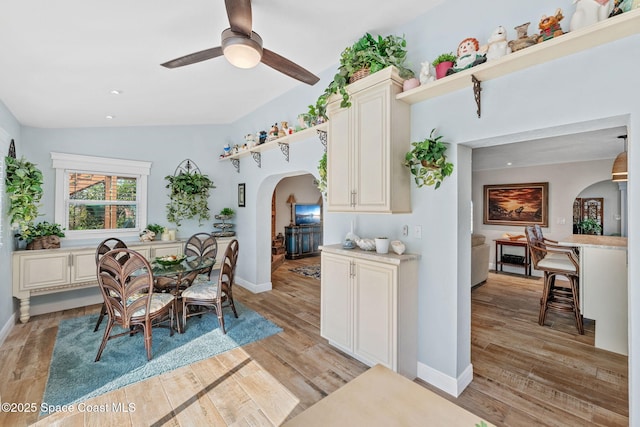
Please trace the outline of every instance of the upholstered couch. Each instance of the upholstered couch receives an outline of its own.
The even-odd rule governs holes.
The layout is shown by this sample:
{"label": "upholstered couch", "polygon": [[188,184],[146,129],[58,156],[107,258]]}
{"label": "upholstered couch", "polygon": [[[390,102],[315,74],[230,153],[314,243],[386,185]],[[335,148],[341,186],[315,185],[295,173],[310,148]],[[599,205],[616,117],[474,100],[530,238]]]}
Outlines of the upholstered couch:
{"label": "upholstered couch", "polygon": [[490,246],[485,243],[485,236],[480,234],[473,234],[471,241],[472,248],[471,249],[471,285],[472,287],[485,282],[488,276],[489,266],[489,260]]}

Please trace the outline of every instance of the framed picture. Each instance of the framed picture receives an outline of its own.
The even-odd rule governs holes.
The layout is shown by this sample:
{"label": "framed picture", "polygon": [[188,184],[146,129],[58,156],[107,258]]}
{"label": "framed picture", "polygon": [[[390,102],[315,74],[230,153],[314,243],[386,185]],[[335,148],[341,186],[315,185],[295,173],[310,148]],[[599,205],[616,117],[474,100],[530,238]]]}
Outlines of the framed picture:
{"label": "framed picture", "polygon": [[245,183],[242,183],[238,184],[238,206],[241,207],[245,207]]}
{"label": "framed picture", "polygon": [[491,225],[503,225],[523,227],[529,225],[539,225],[543,227],[548,226],[548,182],[540,183],[507,184],[499,185],[484,185],[483,223]]}

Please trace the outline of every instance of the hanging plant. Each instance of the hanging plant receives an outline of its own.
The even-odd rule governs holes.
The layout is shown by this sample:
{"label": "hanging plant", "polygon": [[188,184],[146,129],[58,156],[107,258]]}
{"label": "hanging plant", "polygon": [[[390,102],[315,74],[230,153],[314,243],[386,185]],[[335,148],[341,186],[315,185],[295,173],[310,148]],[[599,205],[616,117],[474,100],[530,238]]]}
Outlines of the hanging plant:
{"label": "hanging plant", "polygon": [[209,177],[198,172],[181,172],[175,175],[169,175],[164,178],[169,182],[166,186],[170,191],[170,201],[167,205],[167,217],[168,221],[180,226],[182,220],[187,219],[197,218],[200,226],[206,220],[210,220],[210,214],[208,204],[209,190],[215,187],[213,181]]}
{"label": "hanging plant", "polygon": [[23,158],[17,159],[10,157],[5,157],[6,171],[6,191],[9,196],[10,203],[8,215],[13,229],[24,229],[36,219],[38,215],[38,208],[43,192],[42,186],[43,182],[43,176],[41,171],[37,168],[35,164],[28,161]]}
{"label": "hanging plant", "polygon": [[326,150],[319,162],[318,167],[319,178],[321,178],[317,181],[317,186],[322,194],[326,194],[327,188],[327,155]]}
{"label": "hanging plant", "polygon": [[451,175],[453,171],[453,164],[446,161],[445,151],[447,150],[447,145],[440,141],[442,136],[434,137],[435,128],[431,130],[430,136],[422,141],[412,142],[412,149],[406,153],[404,165],[409,168],[418,187],[426,186],[434,186],[435,190],[439,188],[444,178]]}

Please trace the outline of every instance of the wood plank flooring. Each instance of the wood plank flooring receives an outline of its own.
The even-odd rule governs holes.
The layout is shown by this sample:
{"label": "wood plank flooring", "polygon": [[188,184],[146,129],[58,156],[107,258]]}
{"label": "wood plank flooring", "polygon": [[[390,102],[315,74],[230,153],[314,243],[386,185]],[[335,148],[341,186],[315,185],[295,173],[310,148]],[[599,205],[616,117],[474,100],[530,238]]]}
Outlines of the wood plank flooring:
{"label": "wood plank flooring", "polygon": [[[278,425],[302,411],[366,370],[366,366],[329,346],[319,335],[320,281],[289,272],[290,268],[319,262],[319,257],[287,261],[274,272],[272,292],[253,294],[236,286],[236,298],[283,328],[280,334],[101,396],[87,402],[93,405],[132,404],[136,411],[103,413],[91,412],[58,413],[40,418],[38,413],[0,413],[0,426],[46,425],[73,426],[116,425],[191,426],[195,425],[264,426]],[[578,336],[569,316],[550,314],[546,328],[536,325],[541,281],[512,276],[491,274],[487,283],[472,291],[472,362],[474,366],[474,380],[458,399],[454,398],[421,381],[417,382],[497,425],[547,425],[551,426],[628,425],[627,357],[593,348],[593,322],[586,322],[586,335]],[[17,324],[0,349],[0,395],[3,402],[40,403],[46,383],[48,368],[59,320],[98,311],[99,305],[32,317],[27,325]]]}

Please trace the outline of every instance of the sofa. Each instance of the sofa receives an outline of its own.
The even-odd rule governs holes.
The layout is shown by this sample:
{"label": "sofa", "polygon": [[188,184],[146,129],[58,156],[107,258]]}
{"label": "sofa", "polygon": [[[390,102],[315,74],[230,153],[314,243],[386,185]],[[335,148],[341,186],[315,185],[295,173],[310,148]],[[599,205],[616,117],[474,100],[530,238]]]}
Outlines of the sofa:
{"label": "sofa", "polygon": [[471,287],[484,283],[487,279],[489,270],[489,266],[490,246],[485,243],[485,236],[480,234],[472,234],[471,245]]}

